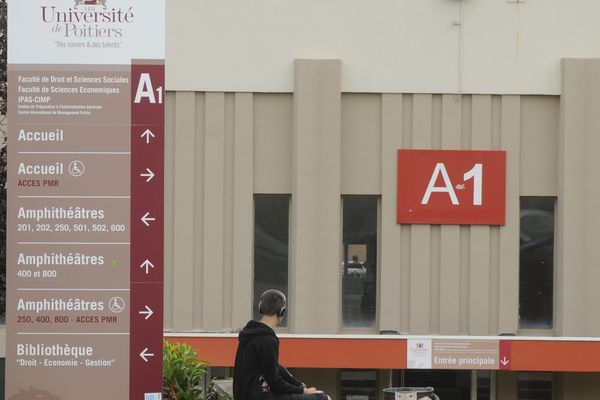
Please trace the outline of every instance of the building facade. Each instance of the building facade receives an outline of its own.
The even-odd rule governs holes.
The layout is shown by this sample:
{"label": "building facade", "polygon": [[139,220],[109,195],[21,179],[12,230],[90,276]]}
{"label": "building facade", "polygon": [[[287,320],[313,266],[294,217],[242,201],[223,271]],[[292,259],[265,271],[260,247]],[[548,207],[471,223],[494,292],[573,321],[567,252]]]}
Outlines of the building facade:
{"label": "building facade", "polygon": [[[596,399],[600,394],[600,364],[584,361],[597,352],[600,320],[594,312],[599,303],[593,208],[600,188],[594,181],[598,95],[598,45],[590,39],[596,29],[589,16],[597,6],[590,4],[448,1],[435,0],[416,2],[385,1],[375,5],[352,1],[275,3],[262,0],[251,4],[178,2],[181,7],[170,8],[167,75],[170,90],[167,115],[167,192],[168,244],[166,332],[172,339],[190,342],[214,365],[213,374],[229,374],[238,330],[256,314],[257,298],[264,289],[275,286],[288,294],[290,314],[282,330],[282,361],[309,383],[321,386],[338,398],[381,398],[381,388],[392,385],[434,385],[444,399]],[[414,225],[396,224],[398,149],[501,150],[506,152],[506,222],[504,226]],[[408,340],[422,338],[511,339],[513,370],[414,370],[399,360]]]}
{"label": "building facade", "polygon": [[[380,400],[384,386],[435,386],[442,400],[509,399],[593,400],[600,397],[600,302],[597,235],[600,184],[597,154],[600,149],[600,66],[595,19],[600,6],[590,2],[522,2],[453,0],[383,1],[378,4],[348,1],[280,3],[264,0],[249,3],[178,0],[168,3],[165,229],[165,334],[169,339],[191,343],[212,365],[212,375],[230,375],[238,331],[255,313],[261,291],[274,286],[288,294],[289,316],[281,330],[282,361],[307,383],[324,388],[338,400]],[[473,150],[506,151],[506,221],[503,226],[397,224],[397,199],[404,191],[397,184],[398,149]],[[505,340],[516,343],[512,346],[512,368],[410,369],[406,363],[407,341],[418,339]]]}

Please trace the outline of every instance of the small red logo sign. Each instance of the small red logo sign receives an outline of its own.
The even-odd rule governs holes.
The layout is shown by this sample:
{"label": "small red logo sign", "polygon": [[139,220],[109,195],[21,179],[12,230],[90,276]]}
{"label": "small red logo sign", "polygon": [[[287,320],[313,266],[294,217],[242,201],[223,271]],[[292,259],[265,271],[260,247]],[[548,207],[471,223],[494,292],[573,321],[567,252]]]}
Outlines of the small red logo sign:
{"label": "small red logo sign", "polygon": [[100,5],[106,8],[106,4],[107,0],[74,0],[75,4],[75,7],[78,7],[80,5],[91,6]]}

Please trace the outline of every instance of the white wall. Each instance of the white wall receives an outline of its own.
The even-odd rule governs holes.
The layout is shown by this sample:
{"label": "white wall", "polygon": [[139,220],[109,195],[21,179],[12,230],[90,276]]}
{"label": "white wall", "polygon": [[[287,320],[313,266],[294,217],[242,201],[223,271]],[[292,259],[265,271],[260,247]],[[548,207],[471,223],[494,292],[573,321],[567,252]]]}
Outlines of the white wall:
{"label": "white wall", "polygon": [[293,60],[299,58],[336,58],[342,60],[342,92],[488,93],[492,94],[560,94],[560,58],[600,57],[600,25],[596,22],[600,11],[600,0],[521,0],[521,4],[504,0],[377,0],[168,0],[167,5],[167,85],[170,90],[286,92],[293,92]]}

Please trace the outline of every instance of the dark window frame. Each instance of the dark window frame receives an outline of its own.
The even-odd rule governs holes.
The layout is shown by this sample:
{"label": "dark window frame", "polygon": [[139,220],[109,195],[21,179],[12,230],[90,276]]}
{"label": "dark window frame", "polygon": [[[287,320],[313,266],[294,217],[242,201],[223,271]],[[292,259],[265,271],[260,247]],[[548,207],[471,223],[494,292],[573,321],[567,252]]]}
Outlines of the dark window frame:
{"label": "dark window frame", "polygon": [[[339,309],[340,315],[340,329],[343,331],[377,331],[379,324],[380,300],[380,265],[381,227],[381,195],[359,194],[343,194],[340,198],[341,205],[340,232],[341,242],[340,265],[341,270],[340,291],[340,305]],[[366,265],[374,265],[374,278],[373,282],[375,287],[370,289],[374,294],[374,298],[366,299],[367,307],[374,306],[372,322],[370,325],[362,324],[358,324],[354,325],[345,323],[344,312],[344,277],[346,273],[348,262],[352,260],[352,255],[348,252],[345,236],[345,199],[367,199],[374,202],[375,244],[372,246],[375,262],[371,264],[367,261]],[[354,243],[358,245],[363,243]],[[347,244],[352,246],[352,243]]]}
{"label": "dark window frame", "polygon": [[[256,192],[253,196],[253,229],[252,260],[252,293],[251,312],[254,319],[259,318],[258,311],[258,306],[260,294],[265,290],[270,289],[277,289],[282,291],[288,296],[290,285],[290,255],[291,245],[290,241],[291,231],[291,194],[281,193],[265,194]],[[287,245],[285,256],[287,259],[285,275],[285,287],[277,284],[273,285],[265,285],[257,291],[257,235],[257,199],[267,199],[272,198],[287,199],[287,231],[286,235]],[[287,316],[281,324],[282,329],[288,326]]]}
{"label": "dark window frame", "polygon": [[[556,220],[557,200],[556,196],[520,196],[520,216],[519,231],[520,235],[519,264],[519,274],[518,325],[520,331],[528,330],[535,331],[550,331],[554,329],[556,310],[556,250],[555,246],[556,234]],[[534,265],[525,265],[528,259],[530,264],[537,261],[541,264],[545,264],[549,258],[551,263],[551,273],[540,276],[535,276]],[[532,289],[532,285],[536,285],[540,296],[537,300]],[[548,301],[544,301],[541,295],[549,293],[552,298]],[[547,256],[548,247],[551,247],[551,257]],[[532,316],[544,314],[536,320]],[[548,226],[551,217],[552,227]],[[523,290],[526,285],[529,290]],[[552,208],[547,204],[551,202]]]}
{"label": "dark window frame", "polygon": [[[554,400],[555,380],[556,375],[552,372],[526,372],[522,371],[517,373],[517,400]],[[549,393],[550,397],[540,397],[539,394]],[[543,387],[545,383],[549,383],[549,389]],[[531,392],[535,393],[534,396],[526,396],[527,394],[531,394]],[[531,379],[536,377],[537,375],[538,379]],[[524,379],[528,376],[530,379]],[[547,379],[540,379],[545,378]]]}

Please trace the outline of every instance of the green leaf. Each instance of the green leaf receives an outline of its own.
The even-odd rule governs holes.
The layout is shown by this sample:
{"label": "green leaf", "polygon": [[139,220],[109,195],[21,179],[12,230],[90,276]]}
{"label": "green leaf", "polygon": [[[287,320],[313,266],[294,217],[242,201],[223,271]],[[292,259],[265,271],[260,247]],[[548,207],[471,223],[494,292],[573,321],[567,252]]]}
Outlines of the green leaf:
{"label": "green leaf", "polygon": [[163,398],[166,400],[204,400],[204,391],[201,385],[201,380],[206,376],[207,370],[207,361],[200,360],[196,351],[190,346],[185,344],[174,342],[169,342],[164,340],[163,373]]}

